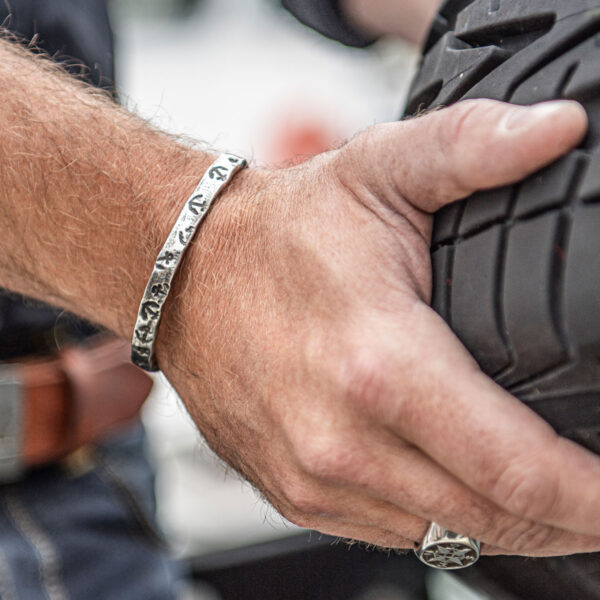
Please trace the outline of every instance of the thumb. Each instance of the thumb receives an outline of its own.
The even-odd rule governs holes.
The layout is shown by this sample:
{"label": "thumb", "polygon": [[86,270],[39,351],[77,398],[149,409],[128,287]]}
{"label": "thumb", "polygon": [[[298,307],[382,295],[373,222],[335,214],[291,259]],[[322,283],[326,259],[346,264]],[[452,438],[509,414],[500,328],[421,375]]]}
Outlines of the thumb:
{"label": "thumb", "polygon": [[448,203],[468,196],[478,190],[497,187],[518,181],[556,159],[579,144],[586,132],[588,123],[585,111],[580,104],[570,101],[553,101],[525,107],[489,100],[469,100],[415,119],[375,126],[351,142],[346,149],[354,155],[355,172],[374,193],[384,196],[390,203],[406,199],[422,211],[433,212]]}

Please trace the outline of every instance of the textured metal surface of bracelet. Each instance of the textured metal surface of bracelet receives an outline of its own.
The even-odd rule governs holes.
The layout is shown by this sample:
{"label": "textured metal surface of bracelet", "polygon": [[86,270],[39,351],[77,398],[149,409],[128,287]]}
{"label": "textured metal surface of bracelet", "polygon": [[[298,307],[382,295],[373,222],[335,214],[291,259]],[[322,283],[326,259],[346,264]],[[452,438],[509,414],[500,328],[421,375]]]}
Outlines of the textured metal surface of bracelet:
{"label": "textured metal surface of bracelet", "polygon": [[171,288],[172,282],[185,252],[202,221],[208,212],[212,203],[237,172],[247,165],[245,160],[237,156],[229,154],[222,154],[213,162],[184,206],[156,261],[140,305],[133,335],[131,359],[134,364],[148,371],[155,371],[159,368],[154,355],[154,345],[164,306]]}

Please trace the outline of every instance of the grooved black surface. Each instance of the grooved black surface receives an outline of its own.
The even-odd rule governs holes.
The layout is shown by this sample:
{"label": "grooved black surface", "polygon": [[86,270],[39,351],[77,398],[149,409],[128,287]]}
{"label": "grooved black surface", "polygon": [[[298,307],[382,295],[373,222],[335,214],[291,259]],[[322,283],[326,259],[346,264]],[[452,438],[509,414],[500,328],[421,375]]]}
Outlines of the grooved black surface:
{"label": "grooved black surface", "polygon": [[435,229],[433,233],[433,247],[455,238],[457,233],[464,207],[464,203],[455,203],[444,208],[439,212],[436,218]]}
{"label": "grooved black surface", "polygon": [[552,212],[534,220],[514,224],[508,234],[506,247],[503,302],[505,323],[515,356],[515,368],[503,378],[503,383],[510,385],[568,361],[568,356],[554,327],[552,293],[552,282],[553,263],[556,255],[554,246],[559,224],[559,215]]}
{"label": "grooved black surface", "polygon": [[449,321],[449,302],[447,296],[451,288],[452,282],[450,278],[452,266],[453,254],[453,249],[449,247],[443,247],[432,254],[433,286],[432,295],[434,304],[440,307],[439,314],[447,321]]}
{"label": "grooved black surface", "polygon": [[[543,416],[558,432],[600,454],[600,0],[446,0],[425,47],[425,52],[406,107],[409,114],[464,99],[484,97],[524,104],[560,98],[582,101],[590,117],[590,131],[580,148],[516,186],[479,193],[436,214],[433,236],[433,306],[448,322],[485,371]],[[600,559],[597,554],[578,557],[520,562],[515,559],[488,559],[471,572],[497,575],[509,590],[523,598],[600,600]]]}
{"label": "grooved black surface", "polygon": [[479,230],[481,230],[493,223],[507,218],[511,200],[510,191],[500,187],[499,189],[476,193],[471,198],[469,202],[465,204],[464,211],[458,225],[458,235],[462,237],[470,235]]}
{"label": "grooved black surface", "polygon": [[456,246],[452,275],[456,280],[456,285],[452,285],[451,296],[451,319],[452,325],[467,348],[477,348],[477,357],[481,367],[489,373],[497,373],[509,367],[511,359],[504,336],[503,325],[498,318],[498,265],[502,259],[503,245],[503,232],[501,228],[495,227]]}
{"label": "grooved black surface", "polygon": [[581,199],[586,202],[600,202],[600,152],[596,152],[591,158],[588,163],[580,194]]}
{"label": "grooved black surface", "polygon": [[[590,117],[590,133],[581,147],[518,185],[477,193],[467,200],[441,210],[436,217],[432,241],[434,270],[433,306],[447,321],[486,371],[533,407],[547,397],[570,397],[583,391],[600,394],[600,315],[600,241],[600,215],[595,209],[600,197],[600,0],[447,0],[432,33],[408,102],[408,113],[431,108],[464,98],[485,97],[525,104],[557,98],[570,98],[582,101]],[[559,431],[577,437],[566,410],[552,413],[550,422]],[[600,409],[586,421],[586,427],[600,427]]]}
{"label": "grooved black surface", "polygon": [[[600,256],[600,205],[587,205],[581,207],[574,213],[570,247],[566,264],[565,286],[572,292],[567,295],[567,327],[572,343],[576,344],[579,348],[587,350],[592,349],[595,355],[600,348],[600,288],[598,284]],[[600,354],[592,357],[597,361]]]}
{"label": "grooved black surface", "polygon": [[541,171],[533,177],[528,179],[523,185],[519,193],[513,215],[518,218],[566,203],[570,200],[570,191],[577,174],[580,158],[575,152],[560,160],[552,166]]}

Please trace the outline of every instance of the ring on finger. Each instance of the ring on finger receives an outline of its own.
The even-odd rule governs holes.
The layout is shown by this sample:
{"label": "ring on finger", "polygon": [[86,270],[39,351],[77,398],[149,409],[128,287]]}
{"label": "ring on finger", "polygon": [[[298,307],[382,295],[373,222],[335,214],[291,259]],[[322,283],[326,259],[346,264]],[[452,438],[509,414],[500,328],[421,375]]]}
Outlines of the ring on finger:
{"label": "ring on finger", "polygon": [[469,567],[476,563],[480,555],[480,542],[472,538],[449,531],[437,523],[432,522],[415,554],[424,563],[433,568],[445,570],[455,570]]}

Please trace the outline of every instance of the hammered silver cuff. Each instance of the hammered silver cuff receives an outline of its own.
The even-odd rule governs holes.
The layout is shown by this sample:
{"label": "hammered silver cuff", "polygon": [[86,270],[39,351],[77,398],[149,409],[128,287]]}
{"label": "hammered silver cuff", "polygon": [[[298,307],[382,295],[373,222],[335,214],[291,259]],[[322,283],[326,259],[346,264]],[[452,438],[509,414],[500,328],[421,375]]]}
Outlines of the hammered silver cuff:
{"label": "hammered silver cuff", "polygon": [[247,165],[245,159],[229,154],[222,154],[211,165],[186,203],[158,256],[140,305],[133,333],[131,358],[133,363],[147,371],[157,371],[159,368],[154,355],[154,345],[164,306],[171,288],[172,282],[185,252],[214,200],[231,180],[235,174]]}

